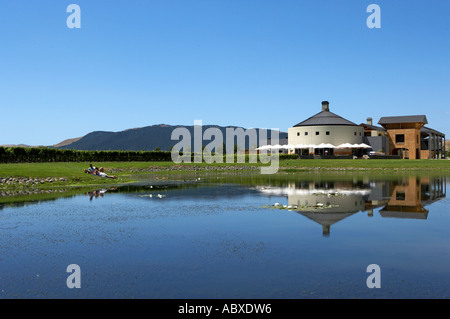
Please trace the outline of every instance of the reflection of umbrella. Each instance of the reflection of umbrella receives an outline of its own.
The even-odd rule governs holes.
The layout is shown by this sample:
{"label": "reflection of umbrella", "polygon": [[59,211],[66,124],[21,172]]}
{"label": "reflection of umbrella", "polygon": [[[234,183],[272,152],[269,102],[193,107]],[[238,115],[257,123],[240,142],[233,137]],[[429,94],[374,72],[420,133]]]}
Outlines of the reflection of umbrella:
{"label": "reflection of umbrella", "polygon": [[313,147],[315,148],[335,148],[335,146],[331,144],[323,143],[321,144],[320,144],[316,146]]}
{"label": "reflection of umbrella", "polygon": [[267,150],[271,148],[271,145],[266,145],[256,148],[256,150]]}
{"label": "reflection of umbrella", "polygon": [[278,144],[271,146],[271,149],[279,149],[283,147],[284,146],[279,145],[281,144]]}
{"label": "reflection of umbrella", "polygon": [[356,147],[361,148],[372,148],[372,147],[364,143],[360,143],[362,144],[357,144]]}
{"label": "reflection of umbrella", "polygon": [[287,149],[291,149],[295,148],[295,146],[291,144],[286,144],[288,145],[283,145],[282,148]]}

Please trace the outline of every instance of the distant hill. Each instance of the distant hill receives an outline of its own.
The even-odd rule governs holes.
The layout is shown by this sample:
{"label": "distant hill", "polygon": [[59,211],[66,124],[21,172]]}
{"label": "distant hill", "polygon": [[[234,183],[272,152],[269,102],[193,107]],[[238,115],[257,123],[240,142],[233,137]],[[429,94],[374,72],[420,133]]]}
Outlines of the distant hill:
{"label": "distant hill", "polygon": [[77,137],[79,138],[75,138],[67,139],[57,144],[53,145],[53,147],[57,148],[65,146],[73,143],[81,139],[83,137]]}
{"label": "distant hill", "polygon": [[[54,146],[60,149],[91,150],[153,150],[157,148],[167,151],[173,146],[179,142],[179,140],[171,140],[171,136],[174,129],[181,127],[188,129],[191,135],[191,143],[193,151],[194,126],[175,126],[162,124],[150,126],[130,129],[118,132],[96,131],[90,133],[67,144],[68,139]],[[231,128],[236,129],[236,126],[229,126],[225,127],[212,125],[202,125],[203,132],[207,129],[213,127],[221,130],[225,143],[226,139],[226,129]],[[287,132],[279,132],[280,142],[283,138],[286,142],[287,136]],[[257,146],[259,146],[259,129],[256,129],[257,135]],[[267,130],[267,138],[271,137],[271,130]],[[245,148],[249,148],[249,142],[247,137]],[[204,140],[203,145],[209,144],[212,141]],[[235,144],[237,143],[235,137]]]}
{"label": "distant hill", "polygon": [[42,146],[34,146],[23,144],[2,144],[4,145],[0,145],[2,147],[21,147],[28,148],[41,147],[45,147],[41,145]]}

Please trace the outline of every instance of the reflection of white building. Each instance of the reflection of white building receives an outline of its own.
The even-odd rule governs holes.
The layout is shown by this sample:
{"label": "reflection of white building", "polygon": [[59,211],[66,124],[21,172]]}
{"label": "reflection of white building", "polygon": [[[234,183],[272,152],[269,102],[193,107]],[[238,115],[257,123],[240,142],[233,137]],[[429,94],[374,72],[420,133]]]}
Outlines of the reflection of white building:
{"label": "reflection of white building", "polygon": [[324,181],[306,181],[292,182],[284,187],[260,187],[256,188],[263,194],[288,197],[286,208],[296,212],[321,225],[323,229],[323,235],[328,237],[332,225],[360,211],[367,211],[369,217],[373,216],[373,209],[379,209],[380,217],[427,219],[428,211],[425,206],[446,197],[446,177],[426,177],[406,176],[397,180],[373,181],[366,179],[359,181],[328,182]]}
{"label": "reflection of white building", "polygon": [[297,184],[286,187],[263,187],[258,189],[267,195],[288,196],[288,205],[298,213],[316,222],[322,226],[324,236],[330,235],[330,226],[360,211],[364,211],[366,206],[366,199],[370,196],[371,192],[370,187],[362,188],[352,188],[352,183],[347,188],[342,185],[336,185],[330,184],[331,187],[316,187],[315,182],[303,185],[302,188],[297,188]]}

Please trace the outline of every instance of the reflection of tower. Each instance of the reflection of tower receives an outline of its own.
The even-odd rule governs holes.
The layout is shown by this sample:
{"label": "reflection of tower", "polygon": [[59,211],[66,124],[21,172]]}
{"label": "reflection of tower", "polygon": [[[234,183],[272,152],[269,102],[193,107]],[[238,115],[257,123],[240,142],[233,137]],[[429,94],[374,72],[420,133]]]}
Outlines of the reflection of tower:
{"label": "reflection of tower", "polygon": [[307,211],[296,211],[300,214],[308,218],[321,225],[322,225],[323,235],[327,237],[330,235],[330,229],[332,225],[356,213],[356,212],[347,213],[343,212],[329,212]]}
{"label": "reflection of tower", "polygon": [[445,196],[445,177],[422,177],[410,176],[392,184],[391,196],[386,206],[379,212],[382,217],[404,218],[423,219],[427,219],[429,211],[423,206],[425,206]]}

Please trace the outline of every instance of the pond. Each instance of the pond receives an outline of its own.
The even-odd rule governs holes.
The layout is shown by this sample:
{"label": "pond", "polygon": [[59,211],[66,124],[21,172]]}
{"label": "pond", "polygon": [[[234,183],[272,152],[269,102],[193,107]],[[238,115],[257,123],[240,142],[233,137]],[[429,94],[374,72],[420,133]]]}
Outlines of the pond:
{"label": "pond", "polygon": [[[173,176],[166,180],[157,180],[143,177],[139,184],[89,191],[67,197],[0,206],[0,298],[253,298],[257,299],[358,298],[450,298],[450,203],[445,194],[450,178],[445,176],[397,175],[386,177],[345,174],[279,174],[271,176],[227,174]],[[81,288],[68,288],[68,266],[74,264],[79,267],[77,280]],[[374,264],[380,268],[375,279],[381,286],[369,289],[368,279],[372,274],[367,267]]]}

